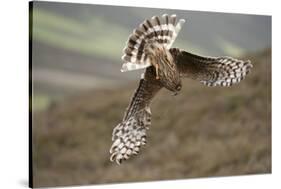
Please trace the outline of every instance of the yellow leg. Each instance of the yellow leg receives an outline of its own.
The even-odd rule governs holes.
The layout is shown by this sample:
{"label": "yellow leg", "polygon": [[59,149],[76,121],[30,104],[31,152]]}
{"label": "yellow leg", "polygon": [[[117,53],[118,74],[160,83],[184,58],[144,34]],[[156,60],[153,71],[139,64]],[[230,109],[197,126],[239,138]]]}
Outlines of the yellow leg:
{"label": "yellow leg", "polygon": [[158,81],[159,77],[158,72],[159,66],[156,62],[155,66],[156,72],[156,78]]}

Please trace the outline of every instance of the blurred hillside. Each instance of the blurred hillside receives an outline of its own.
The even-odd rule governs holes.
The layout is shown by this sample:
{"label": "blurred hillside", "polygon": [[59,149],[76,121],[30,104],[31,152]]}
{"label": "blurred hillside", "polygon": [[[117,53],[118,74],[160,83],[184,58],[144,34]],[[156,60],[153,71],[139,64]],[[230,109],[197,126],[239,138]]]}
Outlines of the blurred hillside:
{"label": "blurred hillside", "polygon": [[31,28],[32,32],[32,62],[33,110],[36,111],[46,109],[53,102],[59,101],[69,96],[78,95],[87,91],[95,89],[102,89],[125,86],[130,82],[139,80],[139,72],[120,73],[122,50],[129,35],[133,30],[137,26],[145,19],[155,15],[170,14],[177,14],[177,17],[187,19],[174,45],[192,52],[212,56],[219,56],[223,55],[232,56],[241,56],[248,52],[254,52],[266,48],[271,47],[271,16],[214,13],[208,12],[177,10],[145,8],[80,4],[68,3],[40,2],[34,1],[31,15],[33,27]]}
{"label": "blurred hillside", "polygon": [[241,58],[251,60],[254,66],[252,72],[238,85],[227,88],[212,88],[204,86],[198,82],[186,79],[183,83],[183,91],[177,96],[172,96],[170,92],[164,89],[157,95],[152,104],[152,125],[148,133],[148,144],[141,151],[139,155],[125,162],[120,166],[109,161],[109,149],[111,145],[111,137],[112,129],[119,123],[128,104],[130,97],[137,86],[137,82],[105,89],[95,89],[71,96],[50,104],[46,110],[38,112],[33,112],[33,121],[32,125],[33,133],[34,187],[93,184],[157,180],[166,179],[182,179],[186,178],[265,173],[271,173],[271,49],[263,51],[245,55]]}

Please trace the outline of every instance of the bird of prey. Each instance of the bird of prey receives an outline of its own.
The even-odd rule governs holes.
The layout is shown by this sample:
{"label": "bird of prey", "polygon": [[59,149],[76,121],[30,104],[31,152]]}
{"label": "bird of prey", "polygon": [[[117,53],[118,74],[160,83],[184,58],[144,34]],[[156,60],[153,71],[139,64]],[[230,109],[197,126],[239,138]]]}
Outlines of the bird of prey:
{"label": "bird of prey", "polygon": [[113,129],[112,138],[113,143],[110,149],[110,160],[114,161],[118,164],[134,155],[139,153],[141,147],[146,144],[146,132],[151,124],[151,117],[150,104],[152,99],[161,88],[165,88],[176,94],[181,90],[182,86],[181,78],[190,78],[199,81],[207,86],[229,86],[239,83],[249,72],[252,67],[250,60],[245,61],[225,56],[219,57],[207,57],[196,55],[178,48],[171,48],[185,20],[181,18],[177,23],[176,15],[169,15],[165,14],[159,17],[155,16],[150,19],[146,20],[137,27],[130,36],[123,51],[124,55],[122,56],[123,64],[121,70],[123,72],[139,69],[145,69],[139,82],[139,86],[134,93],[124,115],[123,120]]}

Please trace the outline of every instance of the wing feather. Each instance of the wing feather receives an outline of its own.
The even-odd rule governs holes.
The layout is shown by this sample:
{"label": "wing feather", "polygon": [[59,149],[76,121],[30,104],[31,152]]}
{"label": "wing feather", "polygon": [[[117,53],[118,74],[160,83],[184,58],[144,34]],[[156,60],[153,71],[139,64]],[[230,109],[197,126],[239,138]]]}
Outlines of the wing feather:
{"label": "wing feather", "polygon": [[208,86],[230,86],[234,84],[238,83],[245,78],[245,77],[250,71],[253,66],[249,60],[245,61],[229,57],[205,57],[197,55],[175,48],[169,50],[176,61],[177,67],[182,77],[185,77],[197,80]]}
{"label": "wing feather", "polygon": [[152,66],[148,68],[147,67],[144,77],[140,80],[139,85],[132,97],[129,105],[124,115],[122,122],[117,125],[113,130],[112,139],[113,143],[110,149],[110,155],[111,153],[110,161],[116,161],[117,164],[119,164],[123,161],[131,157],[131,155],[139,153],[141,146],[146,145],[146,131],[151,124],[151,117],[150,104],[152,99],[155,95],[162,87],[161,83],[155,79],[155,71]]}

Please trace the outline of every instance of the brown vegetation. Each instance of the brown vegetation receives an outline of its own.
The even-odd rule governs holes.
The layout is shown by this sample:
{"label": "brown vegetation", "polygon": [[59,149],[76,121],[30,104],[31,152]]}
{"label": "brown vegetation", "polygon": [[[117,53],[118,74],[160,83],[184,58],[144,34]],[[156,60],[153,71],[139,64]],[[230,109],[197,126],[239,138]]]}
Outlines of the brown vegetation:
{"label": "brown vegetation", "polygon": [[195,81],[185,79],[182,91],[178,96],[172,96],[170,92],[163,89],[154,100],[152,104],[152,126],[148,132],[148,142],[145,148],[142,148],[140,154],[119,166],[109,161],[109,149],[111,145],[111,136],[112,130],[122,118],[123,113],[138,82],[119,89],[94,91],[66,99],[60,103],[52,104],[45,112],[34,112],[33,117],[33,149],[34,171],[34,187],[108,183],[173,179],[265,173],[271,173],[271,49],[266,51],[245,57],[253,62],[254,68],[248,77],[238,85],[228,88],[217,87],[213,88],[207,87]]}

